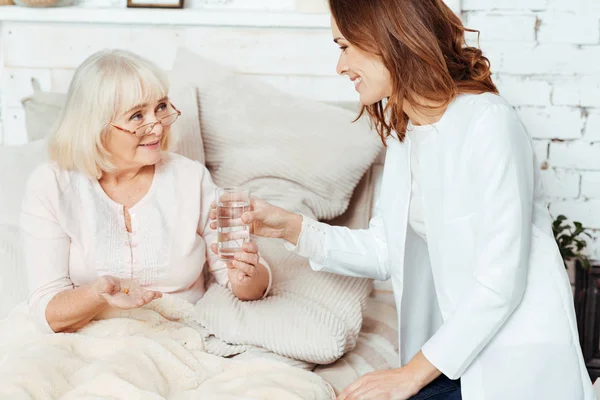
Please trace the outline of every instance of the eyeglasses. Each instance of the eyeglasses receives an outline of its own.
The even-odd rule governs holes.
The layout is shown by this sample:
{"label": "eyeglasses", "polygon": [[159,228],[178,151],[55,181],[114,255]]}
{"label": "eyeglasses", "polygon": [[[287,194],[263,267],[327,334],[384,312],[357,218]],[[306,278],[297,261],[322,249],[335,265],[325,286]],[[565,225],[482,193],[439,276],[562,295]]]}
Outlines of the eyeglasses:
{"label": "eyeglasses", "polygon": [[161,124],[164,127],[172,125],[182,113],[171,103],[169,103],[171,107],[175,110],[175,112],[160,118],[157,121],[143,125],[139,127],[132,131],[122,128],[109,122],[108,124],[121,131],[135,135],[137,137],[142,137],[151,134],[154,128],[157,124]]}

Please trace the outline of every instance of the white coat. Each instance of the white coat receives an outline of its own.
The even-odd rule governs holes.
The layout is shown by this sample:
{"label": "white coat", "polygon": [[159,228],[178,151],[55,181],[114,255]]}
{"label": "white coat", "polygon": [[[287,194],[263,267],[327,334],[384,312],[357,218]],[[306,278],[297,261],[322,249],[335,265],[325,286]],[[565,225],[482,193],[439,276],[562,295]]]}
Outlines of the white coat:
{"label": "white coat", "polygon": [[551,217],[544,202],[540,176],[529,136],[511,107],[499,95],[461,95],[451,104],[434,132],[420,148],[421,183],[427,243],[408,226],[411,179],[409,137],[402,143],[395,138],[389,138],[377,215],[372,219],[369,229],[354,231],[311,221],[304,224],[298,251],[309,249],[312,269],[382,280],[392,279],[398,313],[401,366],[406,364],[419,350],[443,373],[452,379],[461,378],[462,398],[468,400],[586,400],[596,398],[585,367],[579,343],[571,287],[551,229]]}

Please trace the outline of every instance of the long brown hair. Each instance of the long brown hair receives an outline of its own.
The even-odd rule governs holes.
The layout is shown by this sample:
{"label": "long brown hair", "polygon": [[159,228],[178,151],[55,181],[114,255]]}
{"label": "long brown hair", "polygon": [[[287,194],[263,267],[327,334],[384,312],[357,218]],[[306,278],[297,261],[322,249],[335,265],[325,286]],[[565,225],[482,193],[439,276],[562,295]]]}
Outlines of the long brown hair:
{"label": "long brown hair", "polygon": [[478,48],[466,46],[465,32],[480,32],[465,27],[451,9],[441,0],[329,0],[331,13],[342,35],[352,44],[365,51],[378,55],[390,73],[393,87],[391,97],[387,99],[385,106],[382,101],[362,107],[359,118],[366,110],[383,142],[394,130],[402,142],[405,137],[409,117],[402,111],[405,98],[416,109],[428,109],[426,105],[419,103],[419,99],[424,99],[442,107],[449,105],[459,93],[499,93],[492,80],[489,61]]}

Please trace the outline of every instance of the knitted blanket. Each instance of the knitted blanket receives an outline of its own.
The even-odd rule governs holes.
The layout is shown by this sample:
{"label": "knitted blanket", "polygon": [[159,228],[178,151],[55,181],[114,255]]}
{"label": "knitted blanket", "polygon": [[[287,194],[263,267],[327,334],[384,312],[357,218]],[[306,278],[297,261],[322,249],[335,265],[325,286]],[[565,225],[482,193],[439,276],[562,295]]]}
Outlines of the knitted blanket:
{"label": "knitted blanket", "polygon": [[22,304],[6,319],[0,322],[0,398],[5,399],[141,399],[171,399],[176,400],[199,399],[305,399],[326,400],[334,397],[331,387],[314,373],[267,359],[237,360],[226,359],[209,354],[205,351],[202,335],[188,324],[192,319],[193,305],[168,295],[142,308],[126,311],[110,310],[76,333],[60,334],[40,334],[27,314],[26,305]]}

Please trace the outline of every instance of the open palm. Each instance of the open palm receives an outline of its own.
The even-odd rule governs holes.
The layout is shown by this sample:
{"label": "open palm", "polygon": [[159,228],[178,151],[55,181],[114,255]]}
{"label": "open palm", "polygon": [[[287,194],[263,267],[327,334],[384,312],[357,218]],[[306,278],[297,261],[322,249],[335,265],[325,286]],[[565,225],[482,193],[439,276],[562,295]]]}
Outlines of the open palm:
{"label": "open palm", "polygon": [[162,297],[162,293],[142,288],[136,280],[131,280],[121,279],[110,276],[103,276],[98,279],[97,284],[101,297],[111,306],[120,309],[129,309],[138,308],[158,298]]}

